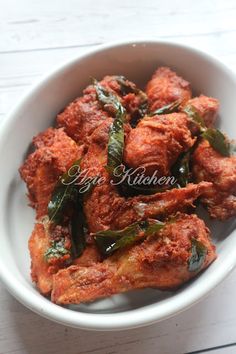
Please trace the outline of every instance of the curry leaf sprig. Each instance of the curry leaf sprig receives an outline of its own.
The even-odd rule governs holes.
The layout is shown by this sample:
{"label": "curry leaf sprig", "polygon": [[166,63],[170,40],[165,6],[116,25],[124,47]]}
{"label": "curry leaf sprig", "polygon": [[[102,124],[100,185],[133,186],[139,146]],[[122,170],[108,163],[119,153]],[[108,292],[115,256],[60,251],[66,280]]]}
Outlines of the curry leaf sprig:
{"label": "curry leaf sprig", "polygon": [[108,230],[97,232],[94,236],[95,241],[97,246],[99,250],[103,256],[109,256],[115,251],[134,244],[137,241],[146,237],[150,236],[159,231],[165,226],[165,223],[152,219],[148,219],[148,220],[136,222],[121,230]]}

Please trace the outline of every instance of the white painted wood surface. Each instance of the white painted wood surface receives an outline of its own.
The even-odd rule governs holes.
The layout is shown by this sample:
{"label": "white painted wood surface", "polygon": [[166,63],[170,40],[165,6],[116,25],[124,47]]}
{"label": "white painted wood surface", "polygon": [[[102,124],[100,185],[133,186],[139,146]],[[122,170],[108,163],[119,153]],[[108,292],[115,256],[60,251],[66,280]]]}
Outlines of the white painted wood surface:
{"label": "white painted wood surface", "polygon": [[[87,49],[105,42],[129,37],[164,38],[196,46],[217,56],[236,71],[236,0],[200,0],[196,1],[184,0],[165,1],[161,0],[102,0],[98,1],[64,0],[0,0],[0,122],[5,118],[6,114],[28,87],[49,70],[63,61],[86,51]],[[10,296],[1,284],[0,287],[0,354],[12,353],[55,354],[84,354],[88,353],[97,354],[141,354],[146,353],[175,354],[206,350],[213,354],[223,353],[227,354],[236,353],[236,270],[228,278],[203,301],[176,317],[145,328],[113,333],[83,331],[64,327],[44,319],[26,309]]]}

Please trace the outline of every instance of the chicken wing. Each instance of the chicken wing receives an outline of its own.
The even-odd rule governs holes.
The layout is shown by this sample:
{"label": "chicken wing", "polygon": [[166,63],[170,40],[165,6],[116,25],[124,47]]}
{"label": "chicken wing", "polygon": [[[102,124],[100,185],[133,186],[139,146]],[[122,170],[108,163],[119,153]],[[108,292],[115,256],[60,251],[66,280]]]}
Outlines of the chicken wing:
{"label": "chicken wing", "polygon": [[[90,267],[72,266],[66,269],[59,271],[53,278],[53,282],[52,301],[58,304],[76,304],[90,301],[135,289],[150,287],[154,287],[160,289],[175,289],[193,277],[199,272],[206,268],[216,257],[215,248],[211,243],[209,231],[202,220],[195,215],[178,214],[175,221],[166,225],[163,230],[142,242],[118,252],[101,263]],[[196,240],[201,243],[205,255],[199,267],[193,271],[190,267],[190,261],[192,254],[192,243]]]}
{"label": "chicken wing", "polygon": [[212,218],[223,220],[236,215],[236,156],[226,157],[221,155],[211,147],[208,141],[203,140],[196,149],[193,155],[193,173],[194,177],[197,182],[204,181],[209,181],[214,184],[209,189],[204,192],[201,198],[202,203],[206,206]]}
{"label": "chicken wing", "polygon": [[181,100],[180,101],[183,106],[191,97],[191,90],[189,82],[188,82],[167,67],[161,67],[156,70],[151,79],[148,83],[146,88],[146,92],[148,97],[149,109],[152,112],[156,110],[161,107],[171,103],[177,100]]}

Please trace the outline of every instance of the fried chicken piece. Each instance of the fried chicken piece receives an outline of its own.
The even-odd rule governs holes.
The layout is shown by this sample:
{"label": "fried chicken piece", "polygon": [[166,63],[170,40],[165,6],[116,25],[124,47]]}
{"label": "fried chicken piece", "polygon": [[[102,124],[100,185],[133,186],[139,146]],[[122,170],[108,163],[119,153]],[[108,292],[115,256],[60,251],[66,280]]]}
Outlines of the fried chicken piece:
{"label": "fried chicken piece", "polygon": [[198,96],[200,97],[196,97],[191,99],[186,103],[193,106],[199,113],[203,119],[207,127],[213,127],[219,110],[219,102],[217,99],[203,95]]}
{"label": "fried chicken piece", "polygon": [[[58,304],[78,304],[82,302],[87,302],[131,290],[149,287],[153,287],[164,290],[168,290],[175,289],[189,280],[205,268],[216,258],[215,249],[210,239],[210,233],[203,221],[195,215],[178,214],[175,221],[167,224],[159,233],[148,238],[141,243],[117,252],[102,263],[89,267],[72,266],[66,269],[59,271],[53,278],[53,282],[52,301]],[[195,271],[190,271],[189,266],[189,261],[191,257],[192,241],[193,239],[202,243],[206,249],[206,256],[199,268]]]}
{"label": "fried chicken piece", "polygon": [[[186,113],[182,112],[143,118],[138,124],[137,127],[131,130],[126,142],[124,154],[124,162],[130,167],[135,169],[139,167],[145,169],[145,175],[152,175],[156,170],[156,175],[160,177],[169,175],[171,167],[182,152],[186,151],[194,144],[195,140],[193,136],[197,134],[198,130]],[[211,126],[215,121],[219,106],[219,100],[202,95],[191,99],[186,103],[195,107],[205,122],[206,126]]]}
{"label": "fried chicken piece", "polygon": [[181,153],[188,150],[194,143],[195,139],[191,137],[190,126],[190,122],[188,116],[184,113],[174,113],[163,115],[143,118],[138,124],[136,128],[132,129],[127,137],[124,154],[124,162],[130,167],[134,169],[143,167],[145,175],[151,175],[155,172],[157,177],[167,176],[170,175],[170,169]]}
{"label": "fried chicken piece", "polygon": [[[78,98],[66,107],[64,111],[57,116],[57,123],[59,127],[63,127],[68,135],[79,144],[87,144],[90,136],[93,132],[104,120],[108,119],[112,115],[107,113],[97,99],[95,88],[90,85],[83,91],[83,96]],[[125,79],[124,81],[126,86],[130,88],[131,92],[126,92],[117,80],[117,76],[106,76],[100,83],[100,85],[110,92],[116,94],[120,99],[122,104],[124,105],[131,117],[136,117],[139,111],[139,107],[145,102],[145,98],[136,87],[135,84]]]}
{"label": "fried chicken piece", "polygon": [[[31,259],[31,273],[32,281],[35,282],[37,287],[42,294],[49,295],[52,289],[52,278],[53,274],[57,273],[59,269],[64,268],[73,263],[82,266],[90,266],[101,261],[101,256],[94,244],[88,244],[85,250],[81,256],[72,260],[71,253],[71,237],[69,228],[66,226],[55,225],[57,226],[47,224],[46,220],[36,224],[29,240],[29,247]],[[52,241],[57,242],[61,242],[60,248],[65,248],[65,254],[59,252],[56,256],[53,252],[49,258],[45,256],[52,246]]]}
{"label": "fried chicken piece", "polygon": [[212,218],[215,218],[220,220],[224,220],[236,215],[236,156],[225,157],[220,154],[211,147],[208,141],[203,140],[198,146],[193,155],[193,173],[194,177],[197,182],[204,181],[209,181],[214,184],[207,190],[203,194],[200,201],[206,206]]}
{"label": "fried chicken piece", "polygon": [[[53,190],[59,178],[71,165],[74,161],[81,157],[83,147],[78,147],[76,143],[64,133],[63,129],[57,129],[49,128],[44,132],[39,134],[33,139],[33,143],[37,150],[30,154],[20,169],[20,173],[27,185],[29,193],[29,197],[31,204],[36,210],[36,216],[39,221],[47,214],[47,207]],[[56,226],[54,230],[50,233],[46,232],[43,223],[37,223],[30,238],[29,245],[31,260],[31,273],[32,279],[36,284],[41,293],[46,294],[50,293],[52,285],[52,274],[56,272],[60,268],[65,266],[70,258],[69,250],[71,249],[70,236],[68,229],[66,231],[60,226]],[[52,240],[62,239],[66,239],[66,246],[68,250],[68,254],[64,256],[53,258],[47,261],[45,257],[45,253],[50,246]]]}
{"label": "fried chicken piece", "polygon": [[[70,236],[68,228],[59,226],[54,227],[54,230],[51,230],[49,237],[49,229],[46,222],[42,222],[40,223],[36,223],[33,231],[29,240],[29,247],[31,259],[31,273],[32,281],[36,283],[37,287],[42,294],[47,295],[49,294],[52,288],[52,275],[58,271],[61,268],[65,267],[70,259],[70,253],[69,251],[71,247]],[[53,256],[48,259],[46,257],[46,253],[48,249],[52,246],[51,241],[59,241],[63,239],[65,241],[63,242],[65,250],[68,250],[68,254]]]}
{"label": "fried chicken piece", "polygon": [[48,128],[45,132],[41,133],[36,137],[33,140],[36,150],[28,156],[26,160],[19,170],[21,176],[28,188],[30,204],[36,209],[36,217],[39,218],[47,214],[47,207],[53,190],[60,176],[78,159],[82,156],[84,148],[83,146],[79,146],[70,138],[66,134],[62,129],[58,129]]}
{"label": "fried chicken piece", "polygon": [[177,189],[172,189],[165,192],[146,196],[144,195],[140,195],[136,197],[131,197],[126,199],[118,194],[116,188],[108,183],[95,187],[94,189],[84,203],[84,210],[89,227],[89,232],[97,232],[101,230],[112,229],[122,229],[132,223],[140,220],[144,220],[147,218],[154,218],[163,219],[167,216],[178,211],[185,211],[192,207],[195,200],[210,188],[211,183],[206,182],[202,182],[198,184],[188,184],[185,188]]}
{"label": "fried chicken piece", "polygon": [[[107,162],[107,147],[109,128],[112,121],[107,120],[100,125],[94,132],[91,137],[88,150],[82,161],[81,166],[82,170],[86,170],[88,177],[100,176],[104,178],[102,185],[96,185],[84,200],[84,211],[90,232],[95,232],[107,229],[121,229],[138,220],[142,220],[151,217],[163,218],[172,213],[179,211],[183,211],[189,208],[198,197],[211,186],[211,183],[203,182],[198,185],[190,184],[185,188],[179,189],[173,189],[165,192],[147,196],[141,195],[136,197],[124,198],[119,194],[116,186],[111,181],[109,175],[104,167]],[[125,128],[129,131],[128,127]]]}
{"label": "fried chicken piece", "polygon": [[[25,180],[28,188],[31,205],[36,208],[36,217],[41,220],[47,213],[47,207],[53,190],[59,178],[71,165],[74,161],[81,157],[83,150],[83,146],[78,147],[74,141],[66,135],[63,129],[57,129],[49,128],[44,132],[39,134],[33,138],[33,143],[36,149],[33,153],[29,155],[20,170],[21,177]],[[52,286],[52,274],[56,273],[59,269],[71,263],[70,247],[71,249],[70,233],[67,227],[56,226],[50,233],[45,231],[44,223],[37,223],[30,238],[29,245],[31,260],[31,273],[32,279],[36,284],[40,292],[46,295],[50,293]],[[68,251],[68,254],[46,260],[45,254],[49,247],[51,247],[51,242],[60,239],[65,240],[65,246]],[[85,260],[82,264],[86,264]]]}
{"label": "fried chicken piece", "polygon": [[160,108],[177,100],[181,100],[180,101],[183,106],[191,97],[191,91],[189,82],[188,82],[178,75],[168,67],[161,67],[156,70],[151,79],[148,83],[146,88],[146,92],[148,97],[149,109],[151,113],[159,108]]}

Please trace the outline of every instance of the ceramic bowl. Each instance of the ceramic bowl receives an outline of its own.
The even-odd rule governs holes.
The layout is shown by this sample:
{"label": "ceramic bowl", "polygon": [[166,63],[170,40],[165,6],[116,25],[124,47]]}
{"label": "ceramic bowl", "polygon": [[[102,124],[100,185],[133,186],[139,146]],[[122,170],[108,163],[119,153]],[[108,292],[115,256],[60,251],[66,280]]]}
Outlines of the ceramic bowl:
{"label": "ceramic bowl", "polygon": [[107,330],[134,328],[165,319],[189,307],[198,301],[226,277],[236,264],[236,244],[235,219],[225,223],[206,221],[212,232],[214,242],[217,247],[218,258],[211,266],[196,278],[175,292],[163,292],[153,289],[135,291],[87,304],[65,308],[54,304],[42,296],[35,288],[30,279],[30,261],[27,242],[34,225],[34,212],[28,205],[25,186],[19,177],[18,169],[25,157],[33,136],[53,124],[56,116],[68,103],[81,94],[82,90],[90,81],[91,76],[99,79],[108,74],[122,74],[141,86],[149,79],[155,69],[161,65],[169,66],[190,82],[195,94],[202,93],[218,98],[221,104],[219,119],[219,127],[232,137],[236,137],[236,77],[221,63],[207,54],[186,46],[164,42],[147,40],[117,43],[101,46],[86,54],[73,59],[45,77],[41,82],[34,86],[9,115],[0,126],[0,155],[1,177],[0,210],[0,242],[1,246],[0,269],[0,278],[7,288],[19,301],[32,310],[50,319],[65,325],[86,329]]}

